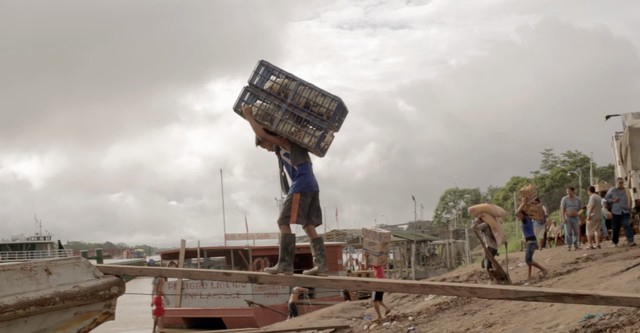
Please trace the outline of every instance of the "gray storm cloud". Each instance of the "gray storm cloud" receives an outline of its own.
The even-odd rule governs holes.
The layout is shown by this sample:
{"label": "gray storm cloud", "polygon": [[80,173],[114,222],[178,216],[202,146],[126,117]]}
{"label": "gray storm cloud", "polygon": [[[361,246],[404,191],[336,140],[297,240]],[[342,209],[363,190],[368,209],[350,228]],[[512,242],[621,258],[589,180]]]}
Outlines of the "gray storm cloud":
{"label": "gray storm cloud", "polygon": [[637,111],[640,74],[637,39],[637,4],[586,8],[576,1],[557,6],[503,2],[484,4],[473,2],[473,9],[443,1],[402,3],[312,2],[304,6],[292,1],[263,3],[258,1],[94,3],[71,1],[48,3],[22,1],[0,3],[0,35],[3,41],[0,66],[0,186],[1,238],[33,231],[33,214],[44,220],[45,228],[64,240],[104,241],[177,245],[180,237],[210,243],[222,242],[221,168],[224,180],[227,232],[244,232],[245,213],[251,231],[274,231],[279,192],[275,157],[254,147],[250,128],[230,109],[256,62],[264,58],[342,97],[351,111],[326,157],[314,159],[328,229],[336,228],[336,208],[340,227],[358,227],[380,223],[402,223],[413,219],[413,194],[416,198],[420,215],[429,220],[441,193],[448,188],[500,186],[512,176],[526,176],[538,167],[541,151],[552,147],[557,153],[575,149],[592,154],[599,165],[611,163],[609,137],[619,124],[603,121],[605,113]]}

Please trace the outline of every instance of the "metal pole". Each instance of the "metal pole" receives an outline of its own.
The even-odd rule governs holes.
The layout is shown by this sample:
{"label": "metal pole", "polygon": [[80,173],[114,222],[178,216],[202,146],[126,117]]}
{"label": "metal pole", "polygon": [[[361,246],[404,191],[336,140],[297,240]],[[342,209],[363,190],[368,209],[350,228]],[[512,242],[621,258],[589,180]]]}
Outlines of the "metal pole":
{"label": "metal pole", "polygon": [[470,254],[469,235],[469,229],[468,225],[465,229],[465,243],[466,261],[468,265],[470,262]]}
{"label": "metal pole", "polygon": [[221,168],[220,171],[221,190],[222,206],[222,212],[223,222],[224,242],[224,246],[227,246],[226,227],[225,207],[224,200],[224,196],[223,177],[223,173]]}
{"label": "metal pole", "polygon": [[582,196],[581,198],[582,190],[582,170],[580,169],[578,170],[579,182],[579,191],[580,195],[579,196],[582,202]]}
{"label": "metal pole", "polygon": [[591,153],[590,158],[590,168],[589,172],[590,182],[590,186],[592,186],[594,185],[593,172],[593,153]]}
{"label": "metal pole", "polygon": [[328,241],[327,236],[327,228],[326,211],[326,207],[327,206],[323,207],[322,220],[324,228],[324,235],[325,241],[329,242]]}
{"label": "metal pole", "polygon": [[416,264],[416,259],[417,237],[417,203],[415,197],[416,196],[411,195],[412,199],[414,203],[414,241],[412,245],[412,277],[414,281],[416,278],[415,268]]}
{"label": "metal pole", "polygon": [[[518,232],[518,220],[516,215],[514,214],[514,236],[516,236],[517,238]],[[516,193],[515,190],[513,194],[514,206],[514,213],[515,213],[518,208],[518,206]]]}

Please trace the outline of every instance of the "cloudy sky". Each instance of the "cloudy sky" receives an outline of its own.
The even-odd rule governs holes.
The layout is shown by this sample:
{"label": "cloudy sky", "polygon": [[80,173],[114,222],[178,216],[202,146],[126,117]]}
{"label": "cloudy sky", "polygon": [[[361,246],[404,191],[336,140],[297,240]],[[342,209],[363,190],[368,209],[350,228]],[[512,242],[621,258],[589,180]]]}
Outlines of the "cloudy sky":
{"label": "cloudy sky", "polygon": [[621,124],[617,118],[604,123],[604,114],[640,111],[640,3],[632,1],[504,1],[498,0],[364,1],[47,1],[0,1],[0,239],[35,231],[34,214],[55,239],[177,246],[180,238],[208,245],[223,243],[222,177],[227,233],[243,233],[245,213],[251,232],[277,232],[275,222],[279,192],[276,158],[253,146],[253,135],[247,123],[232,111],[232,106],[258,60],[264,59],[343,98],[350,112],[324,159],[313,157],[328,229],[336,228],[336,208],[341,229],[413,220],[415,195],[419,218],[430,219],[442,192],[451,187],[486,189],[490,185],[502,186],[511,176],[527,176],[539,167],[540,152],[549,147],[558,153],[573,149],[592,155],[598,166],[613,163],[609,137]]}

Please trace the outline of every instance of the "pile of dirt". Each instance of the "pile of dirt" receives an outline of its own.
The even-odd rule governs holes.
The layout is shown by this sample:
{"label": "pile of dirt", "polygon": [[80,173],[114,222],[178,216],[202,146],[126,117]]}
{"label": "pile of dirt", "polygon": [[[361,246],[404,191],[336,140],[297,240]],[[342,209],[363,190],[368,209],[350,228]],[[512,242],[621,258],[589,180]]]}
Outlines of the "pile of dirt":
{"label": "pile of dirt", "polygon": [[[640,332],[640,317],[636,308],[556,303],[492,300],[462,297],[385,293],[384,302],[393,309],[380,323],[374,322],[376,315],[369,301],[345,302],[270,326],[271,329],[300,328],[300,332],[345,333],[378,332],[574,332]],[[564,247],[549,248],[535,252],[534,259],[550,271],[546,277],[539,276],[535,267],[532,281],[527,281],[527,269],[522,252],[508,254],[508,272],[514,285],[587,291],[603,291],[640,294],[640,247],[611,247],[609,242],[604,242],[604,249],[569,251]],[[454,282],[490,284],[488,276],[478,263],[424,281]],[[333,329],[321,331],[307,330],[302,328],[327,325],[343,326],[349,324],[348,328]],[[506,268],[507,256],[501,255],[498,261]]]}

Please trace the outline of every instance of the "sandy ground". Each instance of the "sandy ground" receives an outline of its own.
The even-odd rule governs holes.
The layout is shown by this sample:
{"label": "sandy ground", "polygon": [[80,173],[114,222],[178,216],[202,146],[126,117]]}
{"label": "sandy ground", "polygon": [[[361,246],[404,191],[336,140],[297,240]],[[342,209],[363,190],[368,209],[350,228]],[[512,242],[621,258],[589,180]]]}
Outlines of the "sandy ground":
{"label": "sandy ground", "polygon": [[[514,301],[489,300],[476,298],[390,293],[385,293],[384,301],[392,310],[381,323],[373,323],[376,316],[370,302],[366,300],[342,303],[283,322],[272,325],[267,329],[301,328],[300,332],[345,333],[372,332],[627,332],[640,332],[640,313],[637,308]],[[513,284],[565,289],[607,291],[640,294],[640,246],[612,248],[610,241],[604,241],[602,249],[567,251],[565,247],[548,248],[535,253],[534,259],[550,271],[549,276],[542,278],[537,276],[533,281],[526,281],[527,273],[523,252],[509,253],[509,273]],[[473,264],[428,280],[485,284],[489,284],[489,278],[479,264]],[[303,327],[324,326],[329,325],[349,325],[349,328],[318,330],[304,330]],[[505,255],[501,254],[497,259],[506,268]]]}

